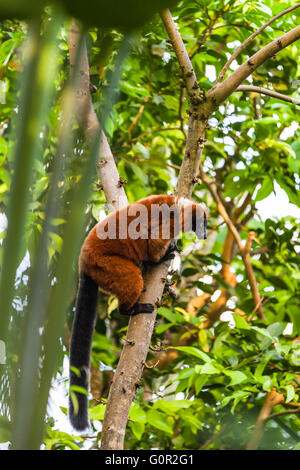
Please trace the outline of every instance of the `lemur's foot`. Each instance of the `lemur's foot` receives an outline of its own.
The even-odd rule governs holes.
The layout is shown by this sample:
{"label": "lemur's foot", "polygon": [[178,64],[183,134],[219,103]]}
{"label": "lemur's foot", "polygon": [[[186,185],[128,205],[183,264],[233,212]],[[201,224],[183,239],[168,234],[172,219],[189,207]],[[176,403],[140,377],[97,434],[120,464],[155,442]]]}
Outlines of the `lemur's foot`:
{"label": "lemur's foot", "polygon": [[154,307],[153,304],[149,303],[137,303],[129,310],[124,309],[126,308],[119,307],[119,312],[121,315],[132,316],[136,315],[140,313],[151,313],[154,311]]}

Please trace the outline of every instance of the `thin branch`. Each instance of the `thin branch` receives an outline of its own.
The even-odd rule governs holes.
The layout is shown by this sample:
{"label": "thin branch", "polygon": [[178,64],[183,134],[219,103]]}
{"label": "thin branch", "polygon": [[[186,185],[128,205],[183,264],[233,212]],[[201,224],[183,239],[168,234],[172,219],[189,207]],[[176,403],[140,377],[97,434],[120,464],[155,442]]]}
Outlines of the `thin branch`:
{"label": "thin branch", "polygon": [[263,435],[264,427],[266,421],[270,416],[273,408],[278,404],[284,402],[284,396],[276,391],[277,390],[273,387],[271,391],[266,394],[265,400],[258,417],[253,434],[245,450],[256,450],[258,447],[261,439]]}
{"label": "thin branch", "polygon": [[261,300],[256,280],[252,266],[251,261],[250,254],[246,251],[239,233],[229,216],[219,196],[214,184],[209,179],[205,173],[203,169],[202,164],[200,164],[200,176],[202,180],[209,190],[212,196],[216,203],[218,212],[222,217],[227,225],[234,238],[237,245],[245,267],[246,273],[253,297],[255,305],[261,317],[264,318],[264,316],[261,304]]}
{"label": "thin branch", "polygon": [[[142,104],[140,107],[138,112],[136,116],[132,122],[128,130],[128,134],[130,135],[133,129],[143,112],[145,107],[145,104]],[[146,101],[148,101],[147,99]]]}
{"label": "thin branch", "polygon": [[217,82],[211,90],[206,94],[207,98],[213,99],[216,107],[228,97],[231,93],[235,91],[238,86],[262,64],[268,59],[284,48],[296,41],[300,38],[300,25],[270,43],[264,47],[252,56],[222,82]]}
{"label": "thin branch", "polygon": [[204,30],[202,34],[200,39],[196,42],[197,47],[193,54],[190,50],[189,53],[191,59],[198,53],[201,47],[205,42],[207,39],[211,34],[215,24],[222,13],[221,9],[220,11],[217,11],[215,17],[211,18],[210,19],[209,23]]}
{"label": "thin branch", "polygon": [[300,412],[300,407],[299,407],[295,409],[285,410],[276,413],[270,414],[267,418],[266,416],[265,421],[272,419],[279,416],[291,414],[299,414]]}
{"label": "thin branch", "polygon": [[264,88],[256,86],[248,85],[240,85],[233,91],[238,92],[253,92],[268,95],[275,98],[297,105],[300,105],[300,100],[293,98],[277,92]]}
{"label": "thin branch", "polygon": [[222,69],[216,83],[218,83],[222,81],[227,71],[231,64],[241,52],[248,44],[253,39],[259,34],[268,26],[275,21],[284,15],[297,8],[300,6],[300,3],[297,4],[281,12],[274,17],[269,20],[252,34],[244,41],[241,45],[232,55]]}

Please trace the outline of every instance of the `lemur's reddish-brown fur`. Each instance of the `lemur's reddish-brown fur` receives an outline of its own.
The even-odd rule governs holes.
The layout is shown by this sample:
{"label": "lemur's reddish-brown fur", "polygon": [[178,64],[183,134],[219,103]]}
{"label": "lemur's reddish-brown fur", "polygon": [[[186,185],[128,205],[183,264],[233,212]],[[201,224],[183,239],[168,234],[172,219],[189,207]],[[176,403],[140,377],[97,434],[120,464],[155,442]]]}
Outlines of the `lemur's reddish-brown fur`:
{"label": "lemur's reddish-brown fur", "polygon": [[[150,229],[150,221],[151,205],[156,204],[160,205],[165,204],[170,207],[176,204],[176,196],[161,195],[157,196],[150,196],[122,209],[115,214],[110,214],[106,219],[95,226],[90,232],[85,240],[81,251],[79,265],[79,270],[89,275],[98,285],[100,289],[116,296],[119,300],[119,306],[120,310],[129,311],[139,298],[144,286],[141,269],[141,262],[150,261],[157,263],[161,260],[167,251],[171,241],[174,237],[179,235],[174,233],[174,227],[172,224],[173,217],[171,212],[171,217],[170,238],[166,239],[159,238],[157,239],[140,239],[132,240],[129,236],[124,239],[99,239],[97,232],[100,225],[103,227],[108,224],[111,218],[116,217],[116,234],[118,232],[120,213],[124,211],[128,212],[128,208],[134,206],[134,204],[143,204],[148,210],[148,223],[149,237],[151,236]],[[199,204],[192,204],[191,208],[194,217],[198,216],[203,217],[205,212]],[[127,215],[128,225],[136,217]],[[164,222],[161,219],[160,225]],[[193,228],[189,226],[189,231]],[[187,215],[188,209],[186,208]]]}
{"label": "lemur's reddish-brown fur", "polygon": [[[79,261],[80,284],[78,292],[76,310],[71,339],[70,358],[71,371],[70,375],[71,391],[73,386],[87,388],[88,384],[87,370],[89,366],[89,360],[93,330],[96,319],[97,295],[98,288],[103,291],[116,296],[119,301],[119,311],[124,314],[151,313],[155,307],[150,304],[137,304],[144,287],[142,272],[143,263],[158,263],[174,257],[172,240],[179,235],[178,225],[175,230],[175,214],[172,210],[175,208],[176,215],[182,224],[181,231],[195,230],[197,234],[205,238],[205,227],[206,217],[204,209],[200,205],[188,201],[184,201],[184,211],[176,196],[159,195],[148,197],[112,213],[90,231],[82,246]],[[88,404],[86,396],[77,391],[73,393],[69,408],[71,422],[76,429],[83,430],[88,426],[87,408]],[[139,211],[134,215],[128,215],[129,209],[132,214],[139,204],[146,207],[148,220],[138,231],[145,236],[133,240],[128,232],[123,239],[118,237],[122,216],[127,215],[127,230],[132,221],[138,217]],[[116,238],[99,238],[99,232],[103,232],[115,220]],[[162,214],[156,219],[151,218],[151,208],[154,204],[164,207],[168,214]],[[165,240],[164,224],[170,225],[170,236]],[[158,238],[151,237],[154,226],[158,229]],[[74,394],[78,403],[77,414],[74,410]],[[201,218],[201,230],[197,233],[196,226]],[[72,366],[77,369],[77,373],[72,372]],[[168,207],[173,209],[167,211]]]}

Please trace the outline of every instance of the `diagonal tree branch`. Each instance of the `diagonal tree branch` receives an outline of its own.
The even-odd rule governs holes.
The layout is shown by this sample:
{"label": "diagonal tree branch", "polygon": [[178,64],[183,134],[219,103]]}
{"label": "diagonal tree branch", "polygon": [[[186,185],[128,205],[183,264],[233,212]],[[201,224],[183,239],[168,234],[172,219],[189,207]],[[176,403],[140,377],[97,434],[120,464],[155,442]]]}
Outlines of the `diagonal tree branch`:
{"label": "diagonal tree branch", "polygon": [[251,264],[251,260],[249,250],[249,243],[244,246],[240,235],[233,222],[230,218],[224,206],[212,181],[208,178],[203,169],[202,165],[200,165],[200,174],[201,180],[205,183],[217,205],[217,210],[224,220],[234,239],[237,245],[245,267],[246,273],[253,297],[255,305],[255,308],[259,311],[261,317],[264,318],[264,316],[262,308],[262,304],[256,280],[253,269]]}
{"label": "diagonal tree branch", "polygon": [[[110,390],[103,425],[101,444],[101,449],[110,450],[123,449],[124,438],[130,407],[145,364],[155,322],[157,309],[151,314],[140,314],[130,318],[125,344],[118,364]],[[200,157],[198,138],[200,133],[205,131],[205,124],[195,116],[190,117],[185,154],[185,159],[180,170],[176,191],[177,195],[186,197],[191,195],[194,184],[193,178],[197,174]],[[161,14],[184,74],[192,107],[196,105],[192,103],[194,96],[195,75],[181,38],[171,17],[170,10],[166,10]],[[162,296],[170,262],[166,262],[151,269],[144,277],[146,289],[139,301],[143,303],[151,303],[157,306]]]}
{"label": "diagonal tree branch", "polygon": [[279,38],[276,39],[264,47],[252,56],[237,69],[227,78],[221,83],[216,83],[212,89],[207,94],[208,97],[213,99],[216,107],[224,101],[231,93],[235,91],[238,86],[261,65],[268,59],[284,48],[291,44],[300,38],[300,25],[285,34]]}
{"label": "diagonal tree branch", "polygon": [[253,92],[268,95],[275,98],[288,102],[292,103],[296,105],[300,105],[300,100],[293,98],[277,92],[264,88],[256,86],[248,85],[240,85],[233,91],[238,92]]}
{"label": "diagonal tree branch", "polygon": [[[145,363],[155,321],[156,311],[153,315],[141,314],[130,319],[128,329],[126,342],[110,389],[103,426],[102,437],[102,449],[122,449],[124,437],[130,406]],[[97,133],[101,132],[101,139],[99,149],[99,174],[105,195],[107,200],[115,209],[128,204],[124,189],[119,183],[119,175],[108,143],[105,134],[100,128],[100,124],[93,107],[90,88],[89,66],[86,45],[82,46],[82,54],[79,65],[80,73],[80,79],[77,84],[77,111],[76,115],[79,125],[91,145]],[[166,276],[170,263],[165,263],[152,269],[145,278],[146,294],[144,294],[145,302],[155,303],[162,295]],[[68,38],[71,73],[74,68],[76,53],[79,47],[80,28],[73,19]]]}
{"label": "diagonal tree branch", "polygon": [[247,445],[246,450],[256,450],[258,447],[260,442],[263,435],[265,422],[269,419],[273,408],[278,404],[284,402],[284,396],[277,391],[274,387],[266,395],[265,400],[258,417],[252,437]]}
{"label": "diagonal tree branch", "polygon": [[269,20],[246,39],[240,46],[232,55],[224,66],[220,73],[219,77],[217,79],[216,83],[218,83],[222,81],[225,75],[231,64],[246,46],[259,34],[268,26],[281,17],[286,14],[292,11],[300,6],[300,2],[281,12],[274,17]]}

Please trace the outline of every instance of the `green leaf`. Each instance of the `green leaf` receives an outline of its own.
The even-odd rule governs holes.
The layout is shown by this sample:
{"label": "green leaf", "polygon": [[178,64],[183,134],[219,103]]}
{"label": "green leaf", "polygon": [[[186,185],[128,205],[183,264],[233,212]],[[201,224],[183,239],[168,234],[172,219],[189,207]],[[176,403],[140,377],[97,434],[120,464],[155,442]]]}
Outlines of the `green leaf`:
{"label": "green leaf", "polygon": [[156,333],[159,334],[160,334],[169,329],[173,326],[177,324],[178,323],[169,323],[165,324],[161,324],[156,327]]}
{"label": "green leaf", "polygon": [[196,395],[199,394],[203,387],[207,382],[209,378],[209,376],[204,374],[200,374],[202,375],[198,376],[194,382],[195,389]]}
{"label": "green leaf", "polygon": [[169,414],[173,414],[178,412],[179,410],[189,408],[192,404],[193,403],[188,400],[178,400],[168,401],[163,399],[159,399],[153,404],[154,408],[158,408],[165,412]]}
{"label": "green leaf", "polygon": [[100,403],[93,408],[89,410],[89,418],[93,420],[103,420],[106,408],[106,404],[104,404]]}
{"label": "green leaf", "polygon": [[138,403],[133,403],[130,409],[129,413],[129,417],[132,421],[141,423],[145,423],[147,418],[146,419],[146,414],[145,412]]}
{"label": "green leaf", "polygon": [[187,277],[192,276],[199,273],[199,270],[195,268],[190,268],[192,267],[188,268],[187,268],[182,271],[182,276]]}
{"label": "green leaf", "polygon": [[172,323],[184,323],[185,321],[182,315],[178,313],[176,313],[169,309],[164,307],[160,307],[158,310],[158,314],[163,316],[164,317]]}
{"label": "green leaf", "polygon": [[229,386],[232,386],[243,382],[248,379],[247,375],[242,372],[238,371],[224,371],[224,374],[230,377],[231,381],[230,380]]}
{"label": "green leaf", "polygon": [[212,360],[207,354],[194,347],[186,346],[180,346],[176,347],[172,347],[171,349],[175,349],[186,353],[187,354],[197,357],[201,359],[205,362],[211,362]]}
{"label": "green leaf", "polygon": [[250,326],[245,319],[241,316],[235,313],[233,313],[233,316],[236,328],[241,329],[249,330],[251,328]]}
{"label": "green leaf", "polygon": [[162,431],[170,435],[174,434],[173,433],[173,427],[167,419],[166,421],[166,415],[154,409],[150,409],[147,413],[147,420],[149,424]]}
{"label": "green leaf", "polygon": [[261,335],[267,338],[271,341],[275,340],[274,339],[266,329],[257,327],[255,326],[251,326],[251,330],[253,330],[260,334]]}
{"label": "green leaf", "polygon": [[201,373],[201,374],[205,374],[209,375],[216,374],[220,374],[220,370],[215,367],[212,363],[208,363],[208,362],[201,366],[200,365]]}
{"label": "green leaf", "polygon": [[294,386],[290,385],[287,385],[285,388],[287,392],[286,400],[286,404],[287,403],[293,400],[295,396],[295,390]]}
{"label": "green leaf", "polygon": [[299,441],[292,450],[300,450],[300,441]]}
{"label": "green leaf", "polygon": [[145,424],[140,422],[134,421],[136,422],[130,422],[129,424],[132,431],[136,439],[140,441],[145,430]]}
{"label": "green leaf", "polygon": [[264,199],[268,196],[270,195],[273,190],[273,181],[269,178],[265,178],[265,179],[262,184],[260,189],[258,191],[256,196],[255,201],[260,201]]}

